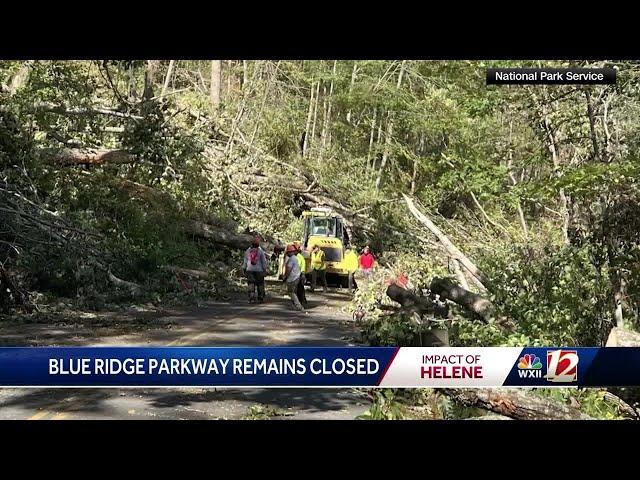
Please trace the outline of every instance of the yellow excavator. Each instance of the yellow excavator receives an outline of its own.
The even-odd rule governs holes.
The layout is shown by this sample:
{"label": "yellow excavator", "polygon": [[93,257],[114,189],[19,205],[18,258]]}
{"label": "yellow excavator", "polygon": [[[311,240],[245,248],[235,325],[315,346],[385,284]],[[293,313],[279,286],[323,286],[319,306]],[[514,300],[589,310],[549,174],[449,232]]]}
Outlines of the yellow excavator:
{"label": "yellow excavator", "polygon": [[[349,242],[344,223],[344,217],[327,208],[321,207],[315,207],[308,211],[304,211],[302,217],[304,222],[303,239],[301,243],[305,260],[305,273],[311,273],[310,251],[316,245],[325,252],[327,283],[338,284],[344,287],[348,287],[348,272],[344,263],[345,249]],[[282,278],[284,274],[284,257],[280,260],[279,277]],[[307,280],[310,281],[312,275],[307,275]]]}

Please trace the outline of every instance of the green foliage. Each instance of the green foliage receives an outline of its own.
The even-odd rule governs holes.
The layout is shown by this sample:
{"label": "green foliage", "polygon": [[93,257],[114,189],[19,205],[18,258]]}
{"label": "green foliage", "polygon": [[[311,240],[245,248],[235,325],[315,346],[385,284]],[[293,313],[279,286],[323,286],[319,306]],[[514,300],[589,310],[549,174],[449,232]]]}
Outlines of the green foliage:
{"label": "green foliage", "polygon": [[607,268],[598,269],[593,262],[593,246],[586,245],[582,247],[569,246],[558,249],[548,247],[523,249],[517,246],[505,248],[501,255],[493,253],[490,260],[485,260],[487,273],[496,282],[492,292],[492,300],[501,314],[516,320],[519,337],[518,342],[527,340],[529,345],[556,345],[599,346],[606,339],[607,323],[611,317],[610,273]]}
{"label": "green foliage", "polygon": [[383,389],[379,390],[375,389],[373,393],[374,398],[372,402],[372,406],[365,413],[358,417],[358,419],[365,420],[402,420],[406,414],[405,407],[398,400],[396,396],[396,390],[392,389]]}
{"label": "green foliage", "polygon": [[558,388],[550,389],[534,389],[535,394],[556,400],[563,403],[579,407],[580,411],[585,414],[597,419],[612,420],[618,420],[624,418],[618,411],[617,406],[609,401],[605,394],[607,390],[601,389],[580,389]]}

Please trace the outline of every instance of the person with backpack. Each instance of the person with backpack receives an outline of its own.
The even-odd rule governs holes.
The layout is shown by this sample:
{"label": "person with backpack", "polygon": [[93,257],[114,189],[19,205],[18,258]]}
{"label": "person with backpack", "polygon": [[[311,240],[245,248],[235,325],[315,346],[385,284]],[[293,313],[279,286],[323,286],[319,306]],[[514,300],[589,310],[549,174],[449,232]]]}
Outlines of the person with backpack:
{"label": "person with backpack", "polygon": [[245,251],[242,268],[247,279],[248,287],[249,302],[252,303],[256,301],[260,303],[264,302],[265,292],[265,278],[267,271],[267,262],[265,252],[260,246],[261,239],[255,236],[251,246]]}
{"label": "person with backpack", "polygon": [[304,308],[300,302],[297,293],[298,286],[301,274],[300,266],[296,257],[297,249],[292,243],[286,246],[285,255],[285,270],[283,278],[283,281],[286,285],[288,293],[295,309],[299,311],[304,311]]}

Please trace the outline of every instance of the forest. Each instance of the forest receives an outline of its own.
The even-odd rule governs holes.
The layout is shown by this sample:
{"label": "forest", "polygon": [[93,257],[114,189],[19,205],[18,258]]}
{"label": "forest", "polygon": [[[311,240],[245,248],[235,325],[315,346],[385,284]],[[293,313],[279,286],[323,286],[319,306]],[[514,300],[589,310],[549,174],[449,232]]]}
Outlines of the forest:
{"label": "forest", "polygon": [[[542,66],[540,61],[278,60],[149,60],[41,61],[0,61],[0,324],[13,316],[46,318],[62,301],[78,310],[111,309],[117,304],[187,302],[194,298],[226,298],[242,285],[238,273],[243,251],[258,232],[269,251],[302,235],[301,213],[311,207],[326,206],[341,214],[354,245],[370,245],[381,263],[374,280],[356,292],[348,311],[361,311],[362,336],[371,345],[418,345],[424,331],[442,323],[388,301],[385,290],[400,275],[407,275],[415,292],[438,291],[450,306],[446,325],[452,346],[626,346],[639,344],[640,276],[640,64],[628,61],[544,61],[546,67],[616,67],[617,85],[485,85],[486,68]],[[554,402],[557,418],[639,418],[637,392],[629,390],[543,390],[508,394],[512,405]],[[371,418],[402,418],[435,400],[442,418],[456,418],[478,407],[512,418],[530,417],[495,407],[483,391],[382,391],[372,392]]]}

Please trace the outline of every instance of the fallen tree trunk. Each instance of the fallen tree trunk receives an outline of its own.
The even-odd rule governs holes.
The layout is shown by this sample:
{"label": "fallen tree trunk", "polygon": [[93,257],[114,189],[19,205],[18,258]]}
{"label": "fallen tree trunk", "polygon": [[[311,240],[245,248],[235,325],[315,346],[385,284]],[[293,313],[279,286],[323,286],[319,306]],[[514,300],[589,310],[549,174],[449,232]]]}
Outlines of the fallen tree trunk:
{"label": "fallen tree trunk", "polygon": [[309,189],[309,187],[304,181],[294,178],[281,175],[274,175],[268,176],[255,174],[257,175],[244,176],[238,180],[234,178],[239,184],[246,185],[252,187],[260,188],[262,186],[271,186],[280,189],[287,189],[295,191],[305,191]]}
{"label": "fallen tree trunk", "polygon": [[450,255],[456,259],[475,277],[483,284],[483,286],[488,288],[490,283],[488,277],[459,250],[443,232],[425,215],[416,207],[413,201],[410,197],[403,193],[403,197],[409,209],[416,219],[434,234],[442,244]]}
{"label": "fallen tree trunk", "polygon": [[207,271],[187,269],[185,268],[174,266],[165,266],[163,268],[171,272],[188,276],[193,277],[204,280],[210,280],[211,278],[210,273]]}
{"label": "fallen tree trunk", "polygon": [[640,346],[640,333],[632,331],[622,328],[618,327],[614,327],[609,334],[605,347],[636,347]]}
{"label": "fallen tree trunk", "polygon": [[30,106],[30,111],[35,112],[46,112],[55,113],[63,115],[103,115],[135,120],[142,120],[144,117],[104,107],[69,107],[47,102],[40,102]]}
{"label": "fallen tree trunk", "polygon": [[485,320],[489,320],[492,313],[492,305],[490,301],[457,285],[447,278],[440,278],[436,277],[432,281],[430,285],[431,292],[439,295],[442,299],[449,300],[459,305],[477,315]]}
{"label": "fallen tree trunk", "polygon": [[134,163],[135,157],[126,151],[118,149],[92,149],[66,148],[59,150],[46,150],[42,153],[56,164],[63,166],[86,165],[119,164]]}
{"label": "fallen tree trunk", "polygon": [[120,279],[111,273],[110,269],[108,272],[108,277],[111,282],[118,287],[129,291],[132,296],[139,296],[142,292],[142,288],[138,284]]}
{"label": "fallen tree trunk", "polygon": [[482,408],[514,419],[531,420],[587,420],[592,418],[582,413],[577,409],[559,402],[523,391],[514,389],[485,389],[444,389],[440,391],[462,405]]}
{"label": "fallen tree trunk", "polygon": [[[232,248],[243,250],[250,247],[255,236],[248,234],[240,234],[231,232],[227,229],[217,228],[209,224],[200,221],[192,220],[185,223],[185,230],[189,233],[198,237],[206,239],[219,244],[225,245]],[[283,245],[279,242],[274,240],[266,240],[260,244],[266,250],[270,252],[278,249],[282,249]]]}

